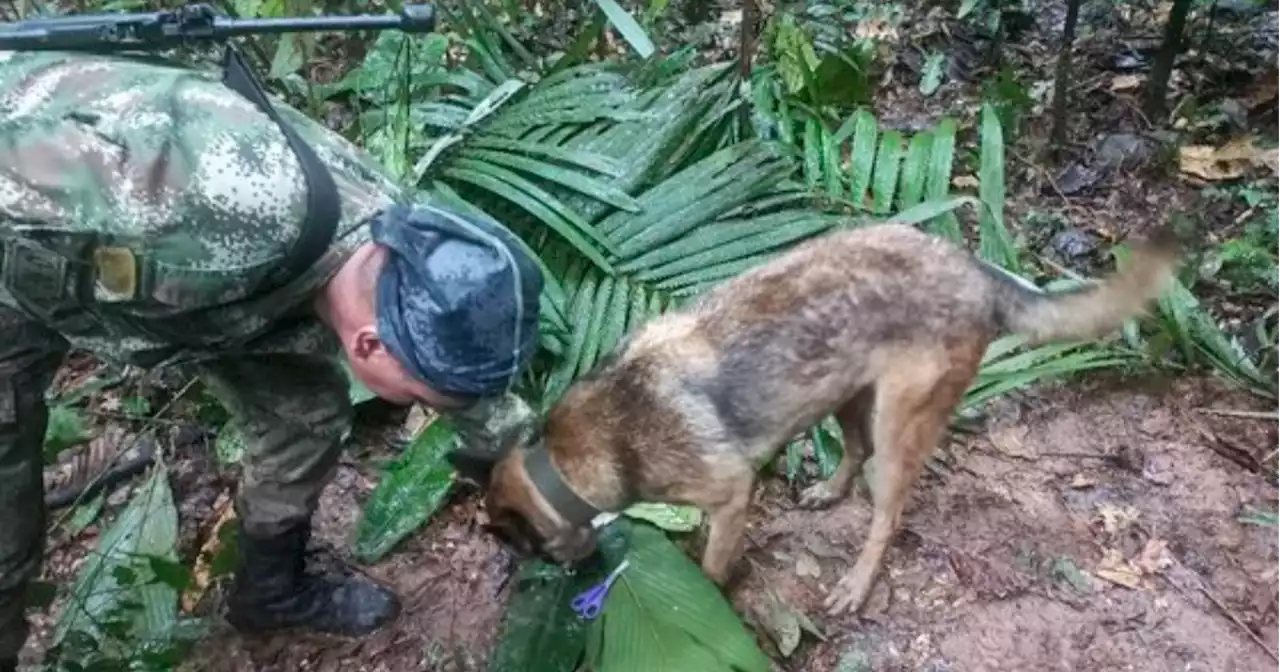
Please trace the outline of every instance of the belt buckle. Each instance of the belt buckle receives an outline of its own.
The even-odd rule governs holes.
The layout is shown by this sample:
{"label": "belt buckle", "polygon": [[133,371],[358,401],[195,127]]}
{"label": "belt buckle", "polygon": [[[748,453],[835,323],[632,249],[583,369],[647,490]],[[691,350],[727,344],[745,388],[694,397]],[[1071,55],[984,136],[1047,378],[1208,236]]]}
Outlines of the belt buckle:
{"label": "belt buckle", "polygon": [[45,303],[58,302],[65,297],[69,268],[67,260],[60,255],[23,240],[10,240],[4,245],[3,282],[11,292],[32,302]]}
{"label": "belt buckle", "polygon": [[102,246],[94,249],[93,254],[94,278],[94,294],[96,299],[102,301],[129,301],[135,298],[139,283],[139,275],[137,259],[133,251],[126,247]]}

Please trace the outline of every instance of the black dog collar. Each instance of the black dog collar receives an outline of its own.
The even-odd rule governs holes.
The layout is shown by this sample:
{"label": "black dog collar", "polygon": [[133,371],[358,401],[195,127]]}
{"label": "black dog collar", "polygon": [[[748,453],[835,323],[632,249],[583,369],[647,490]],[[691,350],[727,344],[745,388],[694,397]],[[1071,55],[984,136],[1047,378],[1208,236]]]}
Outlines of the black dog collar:
{"label": "black dog collar", "polygon": [[542,446],[537,446],[525,454],[525,469],[531,481],[542,496],[547,499],[552,508],[574,526],[588,525],[602,511],[583,499],[570,488],[552,462],[549,452]]}

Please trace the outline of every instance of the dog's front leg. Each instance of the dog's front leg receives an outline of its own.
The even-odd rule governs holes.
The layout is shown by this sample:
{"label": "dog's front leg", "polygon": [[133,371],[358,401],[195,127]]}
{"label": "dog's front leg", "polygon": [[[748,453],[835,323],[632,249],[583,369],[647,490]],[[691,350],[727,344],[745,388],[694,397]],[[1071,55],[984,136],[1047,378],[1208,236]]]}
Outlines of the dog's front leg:
{"label": "dog's front leg", "polygon": [[739,554],[744,535],[751,493],[754,481],[752,476],[748,475],[733,486],[733,492],[730,498],[709,511],[709,535],[703,555],[702,566],[703,571],[713,582],[722,587],[727,583],[731,563]]}

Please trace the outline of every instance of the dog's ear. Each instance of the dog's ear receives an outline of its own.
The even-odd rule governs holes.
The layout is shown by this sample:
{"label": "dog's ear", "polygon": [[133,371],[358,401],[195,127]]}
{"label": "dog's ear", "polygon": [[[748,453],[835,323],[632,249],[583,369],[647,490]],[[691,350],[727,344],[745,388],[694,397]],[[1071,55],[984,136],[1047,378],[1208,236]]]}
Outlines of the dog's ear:
{"label": "dog's ear", "polygon": [[492,470],[498,461],[492,457],[484,456],[457,451],[453,451],[448,455],[447,459],[456,470],[459,476],[475,483],[482,489],[488,489]]}

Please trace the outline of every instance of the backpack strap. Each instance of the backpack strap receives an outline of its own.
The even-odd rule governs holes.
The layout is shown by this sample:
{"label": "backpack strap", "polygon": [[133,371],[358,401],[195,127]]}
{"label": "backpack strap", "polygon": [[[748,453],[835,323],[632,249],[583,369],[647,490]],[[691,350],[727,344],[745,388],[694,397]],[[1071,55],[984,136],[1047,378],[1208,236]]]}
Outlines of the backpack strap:
{"label": "backpack strap", "polygon": [[307,185],[306,211],[298,236],[286,254],[281,268],[262,282],[257,291],[268,292],[286,285],[309,269],[326,252],[334,237],[341,214],[341,204],[335,182],[327,167],[318,157],[313,150],[279,114],[271,104],[261,85],[236,48],[229,42],[225,48],[223,67],[223,83],[252,102],[278,125],[298,159]]}

